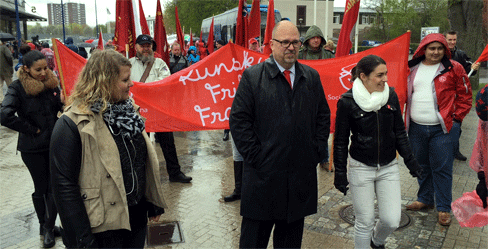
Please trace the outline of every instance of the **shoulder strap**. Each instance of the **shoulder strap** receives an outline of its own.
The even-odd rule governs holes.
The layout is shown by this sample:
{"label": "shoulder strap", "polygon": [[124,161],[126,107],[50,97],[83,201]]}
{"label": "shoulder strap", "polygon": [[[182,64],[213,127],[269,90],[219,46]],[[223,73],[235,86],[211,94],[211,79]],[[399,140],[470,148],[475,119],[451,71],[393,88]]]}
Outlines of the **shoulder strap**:
{"label": "shoulder strap", "polygon": [[146,68],[139,82],[140,82],[144,83],[149,75],[150,71],[151,70],[155,60],[155,58],[152,58],[148,63]]}

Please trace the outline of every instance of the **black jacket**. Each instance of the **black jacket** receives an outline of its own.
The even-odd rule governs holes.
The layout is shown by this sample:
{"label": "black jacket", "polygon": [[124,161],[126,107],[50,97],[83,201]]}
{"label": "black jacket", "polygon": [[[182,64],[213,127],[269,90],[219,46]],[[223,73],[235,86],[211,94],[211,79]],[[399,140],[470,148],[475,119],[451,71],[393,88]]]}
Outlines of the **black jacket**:
{"label": "black jacket", "polygon": [[325,157],[325,151],[330,130],[330,112],[319,76],[316,70],[299,63],[295,63],[296,73],[293,91],[272,57],[263,62],[244,70],[232,106],[229,123],[233,138],[238,150],[244,158],[241,209],[241,215],[247,218],[259,220],[285,220],[291,222],[317,212],[317,178],[316,167],[319,161]]}
{"label": "black jacket", "polygon": [[[2,104],[1,113],[1,124],[11,129],[19,132],[17,149],[22,152],[34,153],[39,152],[48,151],[53,128],[57,119],[57,113],[62,110],[63,105],[60,100],[60,92],[59,88],[47,89],[35,96],[27,94],[19,80],[15,80],[10,86]],[[42,131],[38,134],[35,134],[39,128]]]}
{"label": "black jacket", "polygon": [[[393,88],[390,87],[389,98],[386,104],[381,109],[376,112],[366,112],[361,109],[353,99],[352,89],[342,95],[337,105],[336,120],[336,128],[334,138],[334,164],[336,171],[336,177],[346,177],[348,152],[356,160],[373,167],[382,166],[391,162],[396,156],[396,150],[404,158],[404,162],[410,170],[418,171],[419,167],[413,155],[402,117],[398,97]],[[349,137],[351,137],[351,145],[348,151],[349,143]]]}
{"label": "black jacket", "polygon": [[[468,75],[471,70],[472,61],[471,63],[470,59],[471,60],[464,51],[461,50],[456,47],[455,48],[452,52],[451,50],[452,55],[452,59],[458,62],[462,65],[466,72]],[[477,71],[474,71],[472,75],[470,76],[474,76],[475,75]]]}

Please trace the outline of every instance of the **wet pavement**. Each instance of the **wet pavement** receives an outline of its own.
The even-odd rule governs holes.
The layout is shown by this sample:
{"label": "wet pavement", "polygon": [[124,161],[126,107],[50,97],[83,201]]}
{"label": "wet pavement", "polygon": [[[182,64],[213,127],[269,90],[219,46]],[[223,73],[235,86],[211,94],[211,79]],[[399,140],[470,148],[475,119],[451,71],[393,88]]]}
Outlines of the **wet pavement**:
{"label": "wet pavement", "polygon": [[[161,217],[160,223],[179,222],[183,242],[160,246],[156,248],[237,248],[240,232],[241,217],[239,213],[240,202],[224,203],[221,196],[231,193],[234,187],[233,166],[231,143],[222,141],[223,130],[216,131],[175,132],[175,141],[182,171],[193,178],[192,184],[169,183],[164,160],[159,144],[155,144],[159,156],[163,181],[162,187],[169,207]],[[23,164],[19,154],[16,150],[17,133],[4,127],[0,128],[0,248],[38,248],[42,246],[39,234],[39,227],[30,196],[33,191],[33,184],[27,169]],[[444,227],[437,224],[437,212],[433,210],[422,212],[403,211],[411,217],[410,225],[396,231],[388,238],[386,248],[488,248],[488,228],[461,228],[454,218],[450,227]],[[303,248],[353,248],[354,227],[340,217],[339,212],[343,207],[351,204],[350,194],[344,196],[333,187],[333,173],[317,168],[319,181],[318,212],[306,218],[303,239]],[[468,167],[469,160],[465,162],[456,160],[454,164],[453,183],[453,199],[459,198],[463,193],[474,190],[477,183],[476,173]],[[463,132],[461,138],[461,152],[469,159],[476,135],[477,117],[472,110],[463,123]],[[406,167],[401,167],[402,207],[415,200],[418,187],[416,180],[410,176]],[[55,248],[64,248],[59,237]],[[272,249],[272,240],[268,245]]]}

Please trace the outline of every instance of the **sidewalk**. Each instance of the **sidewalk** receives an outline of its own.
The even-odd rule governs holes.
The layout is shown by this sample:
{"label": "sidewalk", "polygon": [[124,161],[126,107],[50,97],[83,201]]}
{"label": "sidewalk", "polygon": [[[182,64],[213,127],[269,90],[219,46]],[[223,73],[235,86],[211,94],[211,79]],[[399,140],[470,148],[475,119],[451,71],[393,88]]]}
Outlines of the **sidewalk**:
{"label": "sidewalk", "polygon": [[[178,221],[182,230],[184,242],[167,245],[157,248],[237,248],[240,234],[241,217],[239,213],[239,201],[231,203],[224,203],[221,197],[232,192],[234,184],[231,143],[222,141],[223,131],[176,132],[175,137],[179,159],[185,173],[194,178],[191,184],[169,183],[161,148],[156,144],[162,170],[164,195],[169,207],[160,219],[163,223]],[[0,248],[40,248],[42,244],[39,234],[37,220],[30,196],[33,191],[33,184],[29,174],[20,157],[20,153],[16,153],[17,133],[0,126],[0,213]],[[461,228],[454,218],[450,227],[443,227],[437,224],[437,211],[413,212],[404,210],[412,219],[410,225],[393,233],[387,241],[386,248],[488,248],[488,228]],[[319,191],[318,202],[318,213],[306,218],[302,248],[353,248],[354,227],[340,218],[339,211],[342,207],[351,204],[350,195],[344,196],[333,187],[333,173],[324,171],[318,168]],[[474,171],[470,169],[467,162],[456,161],[454,165],[453,182],[453,200],[457,199],[465,192],[474,190],[478,180]],[[461,151],[469,160],[476,135],[477,117],[473,109],[463,123],[463,132],[461,138]],[[410,176],[406,167],[401,166],[402,190],[402,207],[415,200],[418,187],[416,180]],[[64,248],[59,237],[55,248]],[[268,248],[272,248],[271,240]]]}

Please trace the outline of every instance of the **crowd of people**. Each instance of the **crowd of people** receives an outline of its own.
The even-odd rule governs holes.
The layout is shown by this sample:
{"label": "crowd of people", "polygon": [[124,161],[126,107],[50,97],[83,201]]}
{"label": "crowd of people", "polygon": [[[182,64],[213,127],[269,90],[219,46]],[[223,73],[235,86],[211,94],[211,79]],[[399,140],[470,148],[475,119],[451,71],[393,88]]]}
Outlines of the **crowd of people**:
{"label": "crowd of people", "polygon": [[[438,224],[447,226],[451,223],[452,181],[453,159],[464,160],[458,149],[462,121],[471,109],[472,93],[467,70],[478,70],[479,63],[471,64],[467,55],[456,47],[456,33],[432,34],[425,36],[409,63],[407,107],[405,120],[395,89],[388,86],[388,63],[375,54],[363,57],[351,71],[353,87],[342,95],[337,105],[336,120],[330,120],[331,113],[324,92],[324,87],[316,70],[297,61],[334,58],[334,43],[326,38],[317,26],[310,26],[302,43],[297,26],[287,20],[276,23],[270,43],[272,54],[263,62],[248,68],[243,72],[232,106],[229,119],[230,129],[224,133],[224,142],[231,137],[233,156],[235,188],[231,194],[223,198],[225,202],[241,200],[242,222],[240,240],[240,248],[266,248],[273,229],[273,245],[278,248],[301,248],[305,217],[317,212],[317,165],[328,171],[330,126],[333,121],[336,128],[333,139],[334,187],[345,195],[350,188],[355,215],[355,248],[385,248],[387,237],[399,226],[401,214],[401,190],[398,151],[410,173],[419,183],[418,199],[406,206],[406,210],[438,209]],[[19,65],[13,66],[14,53],[6,46],[0,44],[0,58],[3,66],[0,79],[9,88],[2,93],[1,124],[19,132],[18,149],[34,183],[33,203],[39,222],[44,248],[54,247],[56,236],[61,236],[67,248],[144,248],[148,220],[157,222],[167,207],[162,192],[160,168],[154,146],[145,130],[144,120],[129,93],[134,81],[145,83],[159,81],[200,61],[208,55],[205,41],[198,41],[194,47],[172,43],[168,66],[155,51],[156,42],[148,35],[141,35],[136,38],[135,57],[128,59],[116,50],[110,40],[103,49],[95,49],[85,56],[69,37],[66,42],[69,48],[88,59],[69,98],[63,96],[55,71],[54,54],[47,44],[20,46]],[[173,132],[156,132],[155,137],[162,149],[170,182],[190,183],[193,178],[183,173],[177,155]],[[485,141],[479,141],[475,161],[480,182],[476,190],[486,209],[487,150]],[[486,88],[479,93],[484,106],[476,110],[481,119],[486,121]],[[257,38],[248,40],[248,49],[260,53],[264,51]],[[379,220],[375,223],[375,198],[379,209]],[[217,39],[214,47],[219,50],[226,42]],[[63,229],[54,225],[58,213]],[[12,76],[14,69],[18,77]]]}

